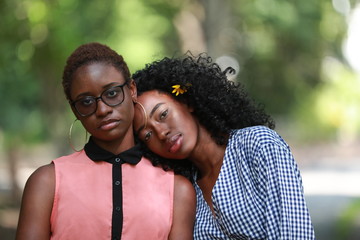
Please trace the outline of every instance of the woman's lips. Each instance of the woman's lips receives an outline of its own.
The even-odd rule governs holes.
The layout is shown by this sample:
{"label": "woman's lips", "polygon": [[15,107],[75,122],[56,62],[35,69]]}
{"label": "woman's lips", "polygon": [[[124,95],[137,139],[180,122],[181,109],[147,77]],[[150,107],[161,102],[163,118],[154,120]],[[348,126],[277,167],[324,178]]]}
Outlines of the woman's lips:
{"label": "woman's lips", "polygon": [[168,150],[170,153],[174,153],[178,151],[181,147],[183,140],[182,134],[177,134],[173,136],[168,140],[170,146],[169,146]]}
{"label": "woman's lips", "polygon": [[100,129],[106,131],[110,130],[116,127],[119,123],[119,121],[115,120],[111,120],[103,122],[102,122],[99,128]]}

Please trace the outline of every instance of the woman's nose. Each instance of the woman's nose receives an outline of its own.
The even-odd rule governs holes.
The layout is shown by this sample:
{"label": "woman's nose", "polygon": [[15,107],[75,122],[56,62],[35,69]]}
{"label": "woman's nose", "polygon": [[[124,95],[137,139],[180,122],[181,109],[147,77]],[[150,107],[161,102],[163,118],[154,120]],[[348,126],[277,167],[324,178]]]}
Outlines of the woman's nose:
{"label": "woman's nose", "polygon": [[157,123],[159,124],[156,124],[155,130],[157,135],[159,139],[163,140],[166,139],[170,132],[169,129],[166,124],[161,123]]}
{"label": "woman's nose", "polygon": [[98,99],[97,102],[97,106],[96,115],[100,116],[105,115],[106,115],[110,112],[112,112],[113,108],[114,107],[109,106],[102,101],[102,99]]}

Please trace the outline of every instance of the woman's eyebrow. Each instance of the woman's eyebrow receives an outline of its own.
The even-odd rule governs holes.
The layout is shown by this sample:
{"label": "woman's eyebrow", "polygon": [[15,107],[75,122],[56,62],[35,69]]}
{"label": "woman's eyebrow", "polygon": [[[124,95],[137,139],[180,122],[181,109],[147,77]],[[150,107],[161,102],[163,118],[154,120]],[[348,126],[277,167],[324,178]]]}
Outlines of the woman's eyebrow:
{"label": "woman's eyebrow", "polygon": [[[80,93],[75,99],[77,99],[81,97],[93,96],[92,95],[90,92],[82,92],[84,93]],[[119,82],[112,82],[108,84],[104,85],[106,86],[101,87],[105,90],[108,88],[109,88],[118,83]]]}
{"label": "woman's eyebrow", "polygon": [[149,115],[149,118],[153,118],[152,117],[155,112],[161,105],[166,104],[162,102],[157,104],[156,104],[152,110],[151,111]]}

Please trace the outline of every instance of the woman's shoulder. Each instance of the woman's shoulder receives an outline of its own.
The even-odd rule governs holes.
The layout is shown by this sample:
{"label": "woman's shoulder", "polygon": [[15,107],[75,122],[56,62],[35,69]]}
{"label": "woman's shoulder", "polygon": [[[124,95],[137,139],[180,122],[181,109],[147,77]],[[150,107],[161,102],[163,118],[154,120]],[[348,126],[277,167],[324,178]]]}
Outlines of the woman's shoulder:
{"label": "woman's shoulder", "polygon": [[81,151],[70,153],[67,155],[61,156],[57,158],[52,160],[53,163],[60,163],[70,161],[74,161],[74,159],[87,158],[87,157],[84,150],[81,150]]}
{"label": "woman's shoulder", "polygon": [[44,184],[48,183],[50,179],[54,179],[55,174],[54,165],[55,164],[49,163],[51,164],[44,165],[35,170],[30,176],[28,181],[36,182],[38,184],[39,182]]}
{"label": "woman's shoulder", "polygon": [[260,125],[258,126],[253,126],[240,129],[236,129],[232,130],[231,134],[232,138],[248,139],[249,138],[261,140],[272,139],[276,139],[281,137],[277,134],[277,132],[271,129],[266,126],[262,126]]}
{"label": "woman's shoulder", "polygon": [[50,232],[50,221],[49,221],[53,204],[55,188],[54,166],[52,163],[38,168],[28,179],[24,189],[17,231],[17,239],[44,239],[38,236],[49,236]]}
{"label": "woman's shoulder", "polygon": [[176,189],[180,192],[184,194],[184,195],[195,194],[195,190],[190,180],[183,176],[178,174],[175,174],[174,177],[174,181],[175,189]]}
{"label": "woman's shoulder", "polygon": [[54,195],[55,183],[55,173],[54,164],[50,163],[51,164],[44,165],[35,170],[30,176],[26,182],[25,187],[24,194],[28,195],[28,198],[33,198],[31,197],[39,198],[47,196],[47,199],[52,199],[53,195]]}
{"label": "woman's shoulder", "polygon": [[274,144],[280,145],[284,147],[289,147],[279,134],[275,131],[265,126],[250,126],[252,127],[247,127],[242,129],[238,129],[232,130],[231,134],[230,141],[236,144],[240,144],[251,147],[258,147],[263,145]]}

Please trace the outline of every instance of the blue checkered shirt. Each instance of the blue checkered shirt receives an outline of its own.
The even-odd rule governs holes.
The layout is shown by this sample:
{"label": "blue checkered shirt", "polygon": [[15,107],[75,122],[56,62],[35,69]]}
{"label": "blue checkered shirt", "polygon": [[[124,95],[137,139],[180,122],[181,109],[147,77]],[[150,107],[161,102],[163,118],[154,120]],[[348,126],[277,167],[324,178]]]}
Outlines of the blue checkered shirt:
{"label": "blue checkered shirt", "polygon": [[[212,213],[202,194],[201,190],[195,182],[197,205],[196,222],[194,232],[194,239],[208,240],[213,239],[249,239],[288,240],[302,240],[315,239],[314,232],[309,213],[304,198],[301,176],[297,165],[288,146],[280,136],[274,131],[262,126],[256,126],[232,131],[226,150],[222,166],[218,178],[212,191],[212,198],[215,217]],[[193,175],[196,181],[196,174]]]}

